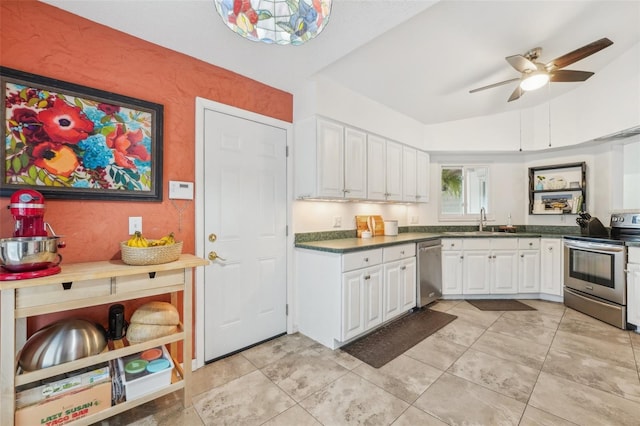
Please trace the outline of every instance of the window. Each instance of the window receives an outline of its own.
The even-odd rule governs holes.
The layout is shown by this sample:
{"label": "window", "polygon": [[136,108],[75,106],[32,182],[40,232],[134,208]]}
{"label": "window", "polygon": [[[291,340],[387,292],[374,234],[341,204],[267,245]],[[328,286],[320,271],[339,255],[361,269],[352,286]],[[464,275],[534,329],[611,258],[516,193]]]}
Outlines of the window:
{"label": "window", "polygon": [[463,220],[476,219],[479,214],[482,207],[485,207],[485,212],[489,213],[489,170],[488,166],[442,166],[441,170],[440,213],[441,219],[459,219]]}

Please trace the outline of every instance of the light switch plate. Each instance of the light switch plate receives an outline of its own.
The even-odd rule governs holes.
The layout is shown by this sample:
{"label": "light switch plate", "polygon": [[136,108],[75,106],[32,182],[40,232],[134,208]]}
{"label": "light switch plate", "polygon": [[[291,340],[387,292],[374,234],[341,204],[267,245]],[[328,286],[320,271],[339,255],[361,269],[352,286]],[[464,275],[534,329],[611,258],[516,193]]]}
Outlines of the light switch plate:
{"label": "light switch plate", "polygon": [[194,186],[193,182],[177,181],[169,181],[169,199],[180,199],[193,200],[194,196]]}

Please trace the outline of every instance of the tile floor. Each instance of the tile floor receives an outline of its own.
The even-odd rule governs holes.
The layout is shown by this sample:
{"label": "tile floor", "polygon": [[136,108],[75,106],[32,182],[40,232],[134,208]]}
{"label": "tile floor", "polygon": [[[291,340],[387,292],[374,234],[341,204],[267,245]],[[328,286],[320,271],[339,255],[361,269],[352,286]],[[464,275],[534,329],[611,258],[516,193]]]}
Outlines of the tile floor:
{"label": "tile floor", "polygon": [[194,406],[184,411],[177,395],[170,395],[103,422],[103,425],[289,425],[293,426],[316,425],[631,425],[640,425],[640,334],[620,330],[556,303],[527,300],[537,311],[483,312],[463,301],[440,301],[432,308],[458,315],[457,319],[380,369],[375,369],[339,350],[331,351],[301,334],[287,335],[204,367],[194,372]]}

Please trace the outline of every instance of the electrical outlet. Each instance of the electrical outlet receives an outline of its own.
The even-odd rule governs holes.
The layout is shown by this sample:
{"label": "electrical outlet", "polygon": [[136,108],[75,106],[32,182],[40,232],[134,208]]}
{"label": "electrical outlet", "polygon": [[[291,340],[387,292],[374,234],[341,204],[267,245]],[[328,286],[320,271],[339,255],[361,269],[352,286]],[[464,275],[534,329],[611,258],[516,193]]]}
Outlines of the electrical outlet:
{"label": "electrical outlet", "polygon": [[417,224],[418,222],[418,216],[412,216],[411,219],[411,224]]}
{"label": "electrical outlet", "polygon": [[137,231],[141,232],[142,234],[142,217],[129,217],[129,235],[133,235]]}
{"label": "electrical outlet", "polygon": [[342,218],[339,216],[335,216],[333,219],[333,227],[336,228],[340,228],[342,225]]}

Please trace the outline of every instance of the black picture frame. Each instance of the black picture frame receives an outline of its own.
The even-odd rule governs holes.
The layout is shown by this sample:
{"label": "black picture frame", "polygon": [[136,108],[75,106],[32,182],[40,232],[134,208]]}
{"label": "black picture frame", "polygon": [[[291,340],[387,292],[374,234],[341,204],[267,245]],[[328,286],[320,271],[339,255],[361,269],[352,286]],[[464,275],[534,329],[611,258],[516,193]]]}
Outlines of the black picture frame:
{"label": "black picture frame", "polygon": [[0,196],[9,196],[19,189],[33,189],[52,199],[114,200],[129,201],[162,201],[163,195],[163,105],[0,66],[0,85],[3,91],[4,104],[0,111],[0,117],[5,127],[5,142],[0,145]]}

